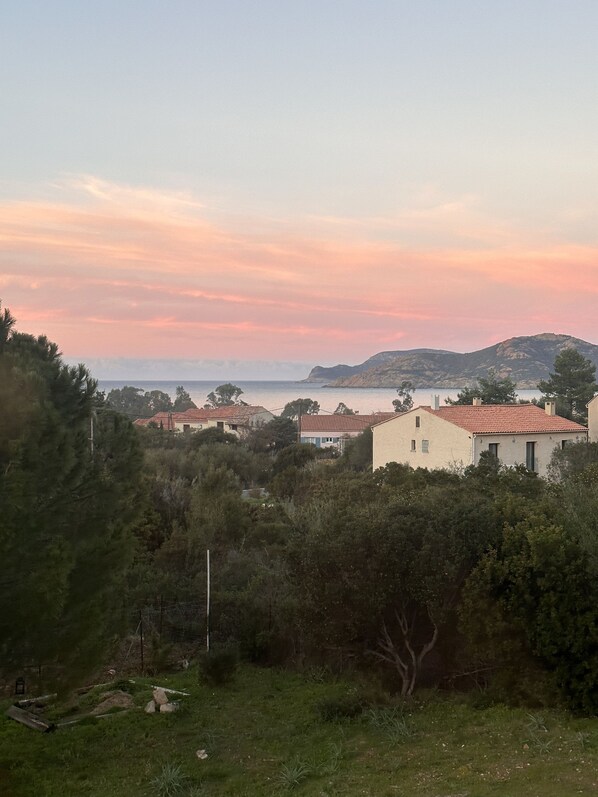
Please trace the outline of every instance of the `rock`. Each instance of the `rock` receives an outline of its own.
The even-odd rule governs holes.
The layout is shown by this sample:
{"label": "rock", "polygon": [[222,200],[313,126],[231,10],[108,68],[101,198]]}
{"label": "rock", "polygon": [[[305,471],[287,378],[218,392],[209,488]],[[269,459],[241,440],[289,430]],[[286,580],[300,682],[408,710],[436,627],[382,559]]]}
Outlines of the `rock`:
{"label": "rock", "polygon": [[90,713],[92,715],[96,715],[106,713],[111,709],[116,708],[128,709],[134,707],[134,702],[131,695],[121,690],[116,690],[114,691],[104,693],[101,697],[103,698],[99,705],[94,708]]}
{"label": "rock", "polygon": [[177,710],[177,706],[176,704],[167,702],[168,703],[160,704],[159,707],[159,711],[162,713],[172,713],[176,711]]}
{"label": "rock", "polygon": [[161,706],[162,705],[169,703],[169,699],[165,692],[162,688],[156,688],[153,692],[153,698],[156,704]]}
{"label": "rock", "polygon": [[156,712],[156,704],[154,700],[152,698],[147,704],[144,709],[145,713],[151,714]]}
{"label": "rock", "polygon": [[208,758],[208,755],[205,749],[200,749],[196,751],[196,755],[198,759],[203,760]]}

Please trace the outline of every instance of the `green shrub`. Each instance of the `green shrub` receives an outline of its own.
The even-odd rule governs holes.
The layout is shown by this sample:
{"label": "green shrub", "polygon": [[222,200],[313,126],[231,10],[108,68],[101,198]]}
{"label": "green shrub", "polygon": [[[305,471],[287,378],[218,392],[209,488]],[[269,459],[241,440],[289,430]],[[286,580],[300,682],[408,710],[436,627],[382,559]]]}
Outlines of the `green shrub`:
{"label": "green shrub", "polygon": [[238,653],[236,648],[229,647],[207,651],[200,656],[199,661],[199,673],[200,679],[211,685],[220,686],[231,682],[235,676],[238,666]]}
{"label": "green shrub", "polygon": [[334,722],[358,717],[363,711],[363,702],[359,696],[354,694],[333,697],[325,698],[316,703],[316,710],[321,720],[325,722]]}

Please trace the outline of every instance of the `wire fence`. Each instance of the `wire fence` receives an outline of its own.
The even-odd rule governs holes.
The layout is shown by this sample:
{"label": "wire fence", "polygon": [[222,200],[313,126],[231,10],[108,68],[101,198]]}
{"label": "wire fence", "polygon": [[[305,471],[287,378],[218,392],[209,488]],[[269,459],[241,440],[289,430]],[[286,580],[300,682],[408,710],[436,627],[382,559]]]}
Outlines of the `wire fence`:
{"label": "wire fence", "polygon": [[115,658],[113,669],[122,672],[135,672],[151,674],[178,665],[184,668],[207,646],[207,624],[205,603],[195,602],[180,602],[169,604],[159,604],[155,606],[144,606],[141,610],[131,613],[129,620],[129,633],[123,641]]}

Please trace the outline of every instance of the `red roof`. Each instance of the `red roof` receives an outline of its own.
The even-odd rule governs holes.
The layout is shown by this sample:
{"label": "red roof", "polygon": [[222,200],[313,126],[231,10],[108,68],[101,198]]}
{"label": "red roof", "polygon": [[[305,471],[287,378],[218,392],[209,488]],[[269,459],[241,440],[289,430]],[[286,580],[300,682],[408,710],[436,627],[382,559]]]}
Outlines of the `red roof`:
{"label": "red roof", "polygon": [[147,426],[151,423],[168,430],[174,430],[175,426],[174,422],[178,413],[167,412],[165,411],[156,413],[152,418],[139,418],[134,421],[134,425],[143,426]]}
{"label": "red roof", "polygon": [[532,404],[516,404],[514,405],[461,405],[441,407],[437,411],[425,405],[417,408],[443,419],[474,434],[516,434],[574,432],[586,432],[587,428],[575,422],[556,415],[548,415],[544,409]]}
{"label": "red roof", "polygon": [[324,415],[301,415],[301,433],[331,432],[340,434],[350,432],[360,432],[369,427],[375,424],[388,419],[395,415],[394,411],[393,413],[381,413],[361,415],[342,415],[338,414]]}
{"label": "red roof", "polygon": [[158,412],[153,417],[135,420],[135,425],[146,426],[150,423],[162,424],[164,429],[174,429],[176,422],[182,423],[188,422],[226,421],[230,423],[241,424],[248,423],[254,416],[268,411],[260,406],[237,405],[218,408],[191,408],[182,412]]}

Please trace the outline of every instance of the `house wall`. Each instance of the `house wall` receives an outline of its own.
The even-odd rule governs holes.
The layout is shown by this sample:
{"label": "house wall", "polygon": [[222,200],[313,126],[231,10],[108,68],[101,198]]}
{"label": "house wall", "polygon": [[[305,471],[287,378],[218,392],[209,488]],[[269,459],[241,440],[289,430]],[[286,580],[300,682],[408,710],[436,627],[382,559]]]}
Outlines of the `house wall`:
{"label": "house wall", "polygon": [[535,470],[541,477],[546,477],[548,466],[555,448],[561,448],[564,441],[571,443],[578,442],[586,439],[586,435],[575,432],[562,432],[558,433],[513,434],[509,435],[475,435],[473,448],[475,465],[479,464],[481,452],[489,450],[489,444],[498,443],[498,456],[500,463],[507,466],[526,465],[526,442],[535,442]]}
{"label": "house wall", "polygon": [[590,442],[598,442],[598,394],[588,403],[588,420],[589,438]]}
{"label": "house wall", "polygon": [[347,440],[359,436],[363,430],[357,430],[355,431],[343,431],[342,433],[337,431],[325,431],[311,432],[307,431],[301,433],[301,443],[309,443],[315,445],[320,448],[334,447],[342,451]]}
{"label": "house wall", "polygon": [[[416,409],[373,427],[373,469],[381,467],[390,462],[404,463],[414,467],[424,467],[430,469],[461,467],[479,463],[481,452],[489,450],[489,444],[498,444],[498,457],[501,463],[508,466],[526,464],[526,442],[535,442],[535,471],[544,478],[554,450],[568,443],[578,442],[586,439],[585,433],[575,432],[489,435],[474,435],[428,412]],[[596,417],[595,435],[598,441],[598,399],[594,410]],[[415,441],[415,450],[412,450],[412,441]],[[426,453],[424,441],[428,441]],[[418,416],[420,425],[415,424]]]}
{"label": "house wall", "polygon": [[[390,462],[406,463],[415,468],[420,467],[432,469],[466,466],[472,463],[472,439],[468,432],[424,410],[415,409],[409,412],[401,414],[384,423],[373,427],[373,468],[382,467]],[[423,443],[428,440],[428,450],[426,454]],[[412,440],[415,440],[415,451],[412,450]],[[415,425],[418,416],[420,425]]]}

